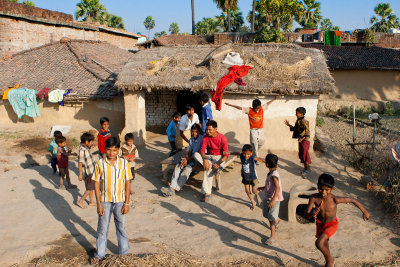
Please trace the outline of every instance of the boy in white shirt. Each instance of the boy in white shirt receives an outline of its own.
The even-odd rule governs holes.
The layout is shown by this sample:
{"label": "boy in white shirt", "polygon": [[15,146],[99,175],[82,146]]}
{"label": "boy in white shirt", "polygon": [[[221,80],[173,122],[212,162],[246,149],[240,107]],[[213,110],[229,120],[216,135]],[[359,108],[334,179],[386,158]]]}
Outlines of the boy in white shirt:
{"label": "boy in white shirt", "polygon": [[183,149],[188,147],[189,143],[189,139],[191,138],[191,128],[194,124],[198,124],[200,125],[199,117],[198,116],[194,111],[194,105],[192,104],[187,104],[186,107],[186,114],[182,116],[180,122],[179,120],[179,125],[180,137],[178,140],[178,144],[177,145],[179,149]]}

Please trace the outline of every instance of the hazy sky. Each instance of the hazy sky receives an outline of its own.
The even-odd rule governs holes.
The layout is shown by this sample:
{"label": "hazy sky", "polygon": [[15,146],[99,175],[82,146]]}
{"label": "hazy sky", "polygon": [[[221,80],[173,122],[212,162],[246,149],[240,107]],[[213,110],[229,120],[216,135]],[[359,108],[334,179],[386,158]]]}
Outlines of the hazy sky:
{"label": "hazy sky", "polygon": [[[156,32],[164,30],[168,32],[169,25],[173,22],[177,22],[180,28],[181,32],[191,32],[191,0],[101,0],[101,3],[107,8],[108,12],[122,17],[127,30],[133,32],[141,32],[146,35],[148,33],[143,24],[144,18],[151,15],[155,19],[156,25],[152,31],[151,36]],[[373,10],[376,5],[383,1],[371,0],[320,0],[322,12],[323,16],[332,20],[333,24],[339,26],[343,30],[351,30],[370,26],[369,21],[374,14]],[[70,14],[74,14],[78,0],[33,0],[38,7],[54,10]],[[202,17],[213,17],[220,13],[213,0],[195,0],[195,13],[196,21],[201,20]],[[252,0],[239,0],[239,7],[245,18],[251,9]],[[397,16],[400,16],[400,0],[386,0],[391,6]]]}

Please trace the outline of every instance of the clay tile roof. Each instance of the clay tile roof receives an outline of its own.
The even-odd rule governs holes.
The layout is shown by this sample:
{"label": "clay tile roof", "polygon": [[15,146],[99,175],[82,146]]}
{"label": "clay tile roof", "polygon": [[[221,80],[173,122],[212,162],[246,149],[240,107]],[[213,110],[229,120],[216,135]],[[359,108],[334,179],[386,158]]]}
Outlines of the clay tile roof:
{"label": "clay tile roof", "polygon": [[0,92],[2,92],[10,86],[18,84],[22,87],[34,89],[38,91],[45,87],[50,88],[50,91],[56,89],[74,89],[67,99],[83,99],[109,98],[119,93],[114,85],[118,75],[132,55],[132,53],[112,45],[105,42],[72,40],[68,41],[64,40],[61,42],[56,42],[15,54],[11,57],[0,59]]}
{"label": "clay tile roof", "polygon": [[242,87],[232,82],[225,91],[240,94],[276,94],[295,95],[326,94],[335,92],[336,88],[332,77],[326,64],[326,59],[320,50],[309,48],[305,48],[292,44],[229,44],[221,46],[210,45],[188,46],[164,46],[138,51],[124,67],[116,84],[119,89],[131,91],[152,89],[159,90],[189,90],[196,91],[213,89],[221,78],[229,72],[229,66],[222,63],[225,56],[230,52],[238,52],[246,65],[254,66],[242,80],[248,85]]}
{"label": "clay tile roof", "polygon": [[343,46],[339,47],[335,46],[307,45],[302,45],[305,47],[313,47],[319,49],[324,52],[324,53],[327,58],[327,64],[330,69],[365,69],[396,70],[400,70],[400,50],[372,46],[374,47],[350,46]]}

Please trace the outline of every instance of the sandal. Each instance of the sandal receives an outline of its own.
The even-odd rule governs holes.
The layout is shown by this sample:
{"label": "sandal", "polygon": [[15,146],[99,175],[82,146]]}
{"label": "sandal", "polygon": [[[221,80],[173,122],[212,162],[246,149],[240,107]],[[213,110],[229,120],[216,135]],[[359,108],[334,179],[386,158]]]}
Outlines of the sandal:
{"label": "sandal", "polygon": [[209,201],[211,197],[211,195],[208,195],[204,194],[200,201],[203,202],[209,202]]}
{"label": "sandal", "polygon": [[94,257],[90,259],[90,265],[95,265],[99,264],[102,259],[98,257]]}

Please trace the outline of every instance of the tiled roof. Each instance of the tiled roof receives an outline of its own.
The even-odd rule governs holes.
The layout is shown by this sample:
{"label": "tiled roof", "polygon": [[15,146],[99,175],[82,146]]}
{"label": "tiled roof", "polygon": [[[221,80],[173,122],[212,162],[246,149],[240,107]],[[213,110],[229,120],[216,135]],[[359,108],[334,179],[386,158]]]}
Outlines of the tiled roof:
{"label": "tiled roof", "polygon": [[63,40],[49,44],[36,48],[18,53],[9,58],[0,59],[0,93],[9,87],[19,83],[21,87],[33,89],[38,91],[45,87],[50,88],[50,91],[56,89],[64,89],[73,88],[72,92],[68,97],[70,100],[75,99],[81,99],[110,98],[118,93],[114,85],[118,75],[133,54],[105,42],[89,41]]}
{"label": "tiled roof", "polygon": [[400,70],[400,50],[372,46],[374,47],[352,46],[340,46],[342,47],[334,46],[312,45],[301,45],[304,47],[311,47],[319,49],[323,51],[327,59],[327,64],[330,69],[365,69],[396,70]]}

